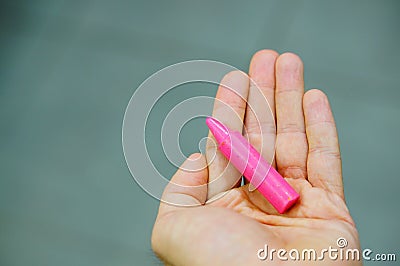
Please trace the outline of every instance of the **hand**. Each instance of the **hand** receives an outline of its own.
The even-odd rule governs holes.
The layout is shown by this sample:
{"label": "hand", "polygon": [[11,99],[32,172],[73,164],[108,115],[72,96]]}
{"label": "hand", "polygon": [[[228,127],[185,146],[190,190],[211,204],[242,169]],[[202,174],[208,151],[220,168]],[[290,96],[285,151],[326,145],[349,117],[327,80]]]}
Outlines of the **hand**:
{"label": "hand", "polygon": [[[286,53],[279,56],[275,51],[263,50],[256,53],[251,60],[249,74],[250,78],[255,81],[268,101],[273,115],[260,117],[260,127],[256,121],[257,112],[263,108],[268,108],[260,97],[256,97],[256,87],[251,86],[248,78],[240,72],[232,72],[225,76],[222,83],[229,84],[233,91],[221,85],[218,90],[213,115],[232,129],[242,132],[243,123],[246,130],[246,136],[267,160],[276,157],[272,164],[300,195],[300,199],[289,211],[282,215],[278,213],[258,191],[249,192],[248,185],[241,186],[238,182],[240,175],[218,151],[211,163],[211,158],[217,151],[211,140],[207,146],[206,158],[199,154],[192,155],[175,174],[163,194],[163,202],[178,202],[183,205],[199,205],[195,207],[180,207],[161,202],[152,237],[152,246],[157,255],[167,264],[176,265],[249,265],[283,263],[275,252],[273,261],[261,261],[257,255],[258,251],[268,245],[268,249],[284,249],[288,251],[295,248],[301,253],[303,249],[315,249],[318,257],[323,249],[338,248],[336,240],[341,237],[347,240],[349,249],[359,248],[358,232],[346,206],[343,189],[340,154],[336,128],[327,97],[323,92],[313,89],[304,94],[303,64],[300,58],[294,54]],[[325,260],[317,262],[324,265],[333,264],[361,264],[360,261],[331,260],[325,252]],[[198,171],[185,171],[184,168],[203,169]],[[297,262],[302,265],[312,262],[306,260]],[[249,106],[254,106],[254,112],[250,111]],[[232,109],[227,108],[222,102],[228,104]],[[172,183],[183,185],[179,187]]]}

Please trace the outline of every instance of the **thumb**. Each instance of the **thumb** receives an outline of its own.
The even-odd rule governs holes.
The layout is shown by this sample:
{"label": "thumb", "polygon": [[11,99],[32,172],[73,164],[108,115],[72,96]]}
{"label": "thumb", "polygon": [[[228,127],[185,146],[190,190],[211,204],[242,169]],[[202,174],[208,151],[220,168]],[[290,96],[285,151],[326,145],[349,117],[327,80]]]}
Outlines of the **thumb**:
{"label": "thumb", "polygon": [[[187,212],[178,212],[184,206],[199,206],[205,204],[207,196],[208,171],[206,161],[203,155],[197,153],[190,156],[179,168],[166,187],[162,196],[158,215],[154,225],[151,239],[152,247],[155,253],[166,262],[172,258],[178,261],[182,259],[179,250],[185,250],[180,237],[184,235],[183,239],[186,239],[184,227],[182,224],[181,214]],[[171,247],[174,243],[173,239],[178,240],[175,245],[176,246],[171,253]],[[183,225],[185,223],[183,219]]]}
{"label": "thumb", "polygon": [[190,156],[179,168],[166,187],[162,196],[159,213],[161,213],[173,210],[181,206],[197,206],[202,205],[206,202],[207,194],[208,170],[206,161],[203,155],[198,153],[195,153]]}

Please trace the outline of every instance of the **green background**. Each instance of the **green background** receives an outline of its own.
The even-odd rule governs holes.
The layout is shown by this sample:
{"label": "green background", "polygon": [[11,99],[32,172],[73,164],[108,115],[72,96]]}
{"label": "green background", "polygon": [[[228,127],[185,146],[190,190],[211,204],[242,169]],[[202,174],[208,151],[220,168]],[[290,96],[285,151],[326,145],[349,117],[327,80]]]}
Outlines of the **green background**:
{"label": "green background", "polygon": [[[399,13],[399,1],[104,1],[39,1],[2,1],[0,9],[0,122],[0,265],[155,265],[160,264],[152,253],[149,240],[158,202],[140,189],[131,176],[124,161],[121,142],[121,130],[124,111],[133,92],[148,76],[168,65],[190,59],[209,59],[224,62],[245,70],[253,53],[262,48],[270,48],[281,52],[290,51],[298,53],[305,63],[306,88],[322,88],[331,100],[340,136],[347,203],[357,224],[363,248],[370,248],[377,252],[398,253],[400,241],[398,228],[400,216],[398,204],[400,132]],[[196,95],[214,95],[215,87],[195,84],[192,90],[176,91],[162,99],[156,112],[168,112],[178,101]],[[196,150],[198,140],[206,134],[206,127],[195,121],[184,128],[181,143],[186,154]],[[160,155],[153,160],[168,175],[175,170]],[[153,130],[154,145],[148,148],[154,152],[158,149],[158,132]],[[160,122],[154,114],[154,128]]]}

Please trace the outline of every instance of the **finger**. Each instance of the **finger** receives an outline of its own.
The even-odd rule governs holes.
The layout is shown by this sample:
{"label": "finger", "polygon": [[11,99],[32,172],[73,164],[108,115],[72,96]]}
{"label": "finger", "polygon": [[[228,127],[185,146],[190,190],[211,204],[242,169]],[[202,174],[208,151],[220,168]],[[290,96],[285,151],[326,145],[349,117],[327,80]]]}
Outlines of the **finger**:
{"label": "finger", "polygon": [[307,165],[308,175],[308,180],[313,186],[322,188],[335,193],[344,198],[343,189],[340,152],[338,138],[335,123],[327,97],[322,91],[313,89],[307,92],[304,96],[303,102],[307,136],[309,149]]}
{"label": "finger", "polygon": [[284,177],[299,178],[306,178],[306,165],[308,145],[305,132],[304,119],[302,105],[302,98],[304,93],[303,64],[301,60],[297,55],[290,53],[285,53],[278,57],[276,64],[276,93],[275,97],[276,105],[277,129],[276,152],[276,161],[278,170]]}
{"label": "finger", "polygon": [[169,182],[165,189],[162,197],[159,211],[159,215],[163,215],[171,210],[175,210],[181,206],[197,206],[202,205],[205,203],[207,196],[207,192],[208,172],[205,158],[201,154],[197,153],[191,155],[181,166]]}
{"label": "finger", "polygon": [[[212,116],[234,130],[242,132],[243,122],[246,106],[246,101],[248,93],[248,88],[249,84],[247,74],[240,71],[233,71],[226,75],[221,82],[217,93]],[[209,138],[207,142],[206,156],[209,167],[208,199],[220,193],[228,190],[235,186],[241,178],[241,175],[228,161],[217,149],[214,137],[209,132]]]}
{"label": "finger", "polygon": [[278,53],[272,50],[261,50],[254,55],[250,63],[249,74],[251,79],[249,89],[245,120],[245,134],[253,146],[261,153],[264,158],[274,166],[275,143],[276,137],[275,112],[275,62],[278,57]]}

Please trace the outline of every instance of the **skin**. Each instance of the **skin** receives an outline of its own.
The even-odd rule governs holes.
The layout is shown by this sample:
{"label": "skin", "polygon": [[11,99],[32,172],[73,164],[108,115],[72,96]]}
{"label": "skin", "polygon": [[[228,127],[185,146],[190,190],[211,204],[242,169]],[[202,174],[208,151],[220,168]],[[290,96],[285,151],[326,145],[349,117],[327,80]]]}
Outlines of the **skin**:
{"label": "skin", "polygon": [[[213,142],[208,141],[206,156],[199,154],[192,154],[173,177],[170,183],[165,189],[157,218],[154,225],[152,237],[152,247],[156,254],[168,265],[275,265],[296,263],[291,261],[282,261],[278,259],[261,261],[257,256],[257,251],[267,244],[269,249],[303,250],[313,248],[319,251],[330,246],[338,248],[336,241],[340,236],[348,241],[347,248],[360,248],[357,230],[345,202],[343,188],[339,145],[335,123],[327,97],[322,91],[314,89],[304,93],[303,63],[297,55],[290,53],[279,54],[271,50],[261,50],[252,57],[249,70],[250,78],[255,81],[270,105],[273,116],[258,117],[260,124],[257,123],[257,111],[267,107],[265,101],[258,97],[246,76],[239,72],[232,72],[226,75],[221,83],[230,85],[234,91],[221,85],[217,93],[213,116],[220,120],[233,130],[241,131],[246,128],[245,135],[266,159],[275,158],[271,163],[301,196],[295,206],[284,214],[280,214],[256,191],[250,192],[247,185],[238,186],[240,175],[217,150]],[[362,265],[360,261],[330,260],[326,253],[325,261],[299,261],[299,265],[313,264],[329,265],[334,264]],[[194,207],[181,207],[165,202],[171,202],[183,205],[198,205]],[[183,169],[202,169],[195,171],[188,171]],[[249,105],[254,107],[253,111],[249,110]],[[216,157],[212,159],[216,151]]]}

